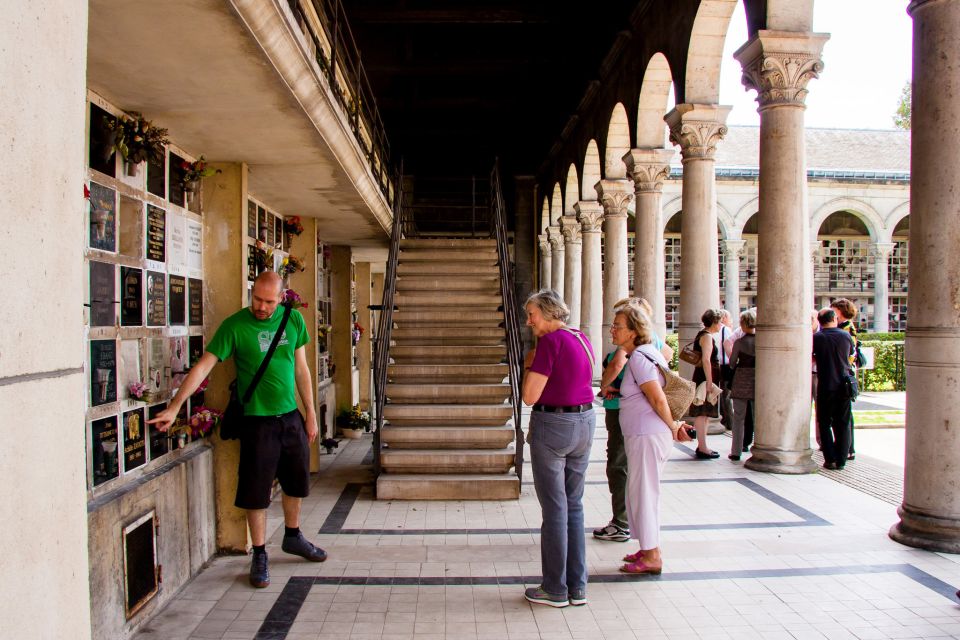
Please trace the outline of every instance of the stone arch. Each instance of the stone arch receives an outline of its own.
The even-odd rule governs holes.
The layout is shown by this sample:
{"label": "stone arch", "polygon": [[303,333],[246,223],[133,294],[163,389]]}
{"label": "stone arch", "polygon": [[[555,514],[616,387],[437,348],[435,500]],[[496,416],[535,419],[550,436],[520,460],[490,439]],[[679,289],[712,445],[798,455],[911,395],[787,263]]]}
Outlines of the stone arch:
{"label": "stone arch", "polygon": [[559,182],[554,184],[550,205],[550,222],[551,226],[556,226],[563,211],[561,187]]}
{"label": "stone arch", "polygon": [[716,205],[717,211],[717,221],[719,226],[720,240],[734,239],[739,237],[735,223],[733,218],[727,209],[718,202]]}
{"label": "stone arch", "polygon": [[601,180],[601,171],[599,151],[596,140],[591,139],[587,146],[585,153],[583,165],[583,173],[581,186],[582,198],[586,201],[598,201],[598,195],[594,186]]}
{"label": "stone arch", "polygon": [[731,17],[738,0],[701,0],[690,36],[690,43],[688,51],[684,85],[684,103],[716,104],[719,102],[720,69],[723,56],[723,48]]}
{"label": "stone arch", "polygon": [[749,221],[759,210],[759,197],[753,197],[738,209],[733,219],[736,225],[737,233],[742,236],[743,230]]}
{"label": "stone arch", "polygon": [[910,203],[908,199],[893,209],[887,218],[885,227],[886,237],[883,241],[888,242],[892,241],[893,234],[900,222],[909,216],[910,212]]}
{"label": "stone arch", "polygon": [[671,218],[676,214],[682,210],[682,199],[679,195],[668,202],[663,204],[662,209],[662,223],[663,229],[665,229]]}
{"label": "stone arch", "polygon": [[636,130],[637,148],[658,148],[664,146],[666,125],[663,119],[667,111],[671,89],[673,85],[672,71],[666,58],[663,53],[658,52],[651,57],[644,73],[638,104],[637,131]]}
{"label": "stone arch", "polygon": [[549,199],[546,195],[543,198],[541,210],[541,233],[545,233],[547,228],[550,224],[550,206]]}
{"label": "stone arch", "polygon": [[575,164],[571,163],[568,169],[565,183],[564,196],[564,215],[575,215],[574,205],[579,201],[579,187],[577,171]]}
{"label": "stone arch", "polygon": [[842,197],[833,199],[820,207],[813,215],[810,225],[811,241],[818,240],[819,231],[824,221],[833,213],[840,211],[848,211],[858,217],[864,224],[867,229],[872,242],[878,242],[880,237],[880,231],[884,226],[882,218],[875,209],[865,202],[855,199]]}
{"label": "stone arch", "polygon": [[629,125],[625,108],[622,103],[617,103],[613,109],[608,127],[605,147],[604,168],[603,176],[607,179],[622,179],[626,177],[626,166],[623,161],[623,156],[630,151],[631,144],[630,140]]}

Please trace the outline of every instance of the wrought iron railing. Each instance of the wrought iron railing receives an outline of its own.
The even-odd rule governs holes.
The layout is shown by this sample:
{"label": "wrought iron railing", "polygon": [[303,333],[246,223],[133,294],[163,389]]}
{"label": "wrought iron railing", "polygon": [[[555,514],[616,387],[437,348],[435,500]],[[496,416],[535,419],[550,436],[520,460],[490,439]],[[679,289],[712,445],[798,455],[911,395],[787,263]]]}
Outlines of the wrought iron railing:
{"label": "wrought iron railing", "polygon": [[525,440],[521,422],[521,396],[520,392],[523,356],[522,352],[518,305],[515,293],[514,280],[515,265],[510,256],[509,250],[505,208],[500,179],[498,162],[495,162],[490,177],[490,216],[491,234],[496,240],[505,326],[511,398],[516,436],[515,463],[515,471],[521,482]]}
{"label": "wrought iron railing", "polygon": [[393,206],[397,189],[391,165],[390,149],[380,114],[354,38],[346,17],[341,0],[287,0],[290,9],[320,69],[349,122],[356,141],[366,156],[371,171],[387,201]]}

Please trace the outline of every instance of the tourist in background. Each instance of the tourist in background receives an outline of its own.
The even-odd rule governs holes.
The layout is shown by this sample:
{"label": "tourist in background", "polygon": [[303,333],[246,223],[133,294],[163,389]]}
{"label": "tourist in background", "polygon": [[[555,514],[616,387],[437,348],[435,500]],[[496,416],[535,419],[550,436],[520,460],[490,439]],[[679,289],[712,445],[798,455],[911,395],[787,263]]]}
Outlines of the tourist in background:
{"label": "tourist in background", "polygon": [[753,417],[754,411],[755,385],[755,334],[756,316],[754,310],[747,310],[740,314],[740,329],[743,334],[733,345],[730,360],[732,370],[731,397],[733,408],[732,443],[728,458],[734,461],[739,461],[742,453],[748,451],[744,444],[744,426],[747,416]]}
{"label": "tourist in background", "polygon": [[718,403],[720,388],[716,383],[719,379],[719,364],[718,355],[713,336],[719,332],[721,313],[719,309],[707,309],[701,317],[703,328],[697,333],[692,348],[700,354],[700,363],[695,366],[692,379],[697,385],[704,384],[706,393],[702,404],[691,406],[687,414],[695,419],[694,426],[697,431],[698,445],[695,454],[696,459],[714,459],[719,457],[719,453],[708,448],[706,438],[709,418],[719,418]]}
{"label": "tourist in background", "polygon": [[[857,328],[853,321],[858,314],[858,310],[855,304],[850,300],[846,298],[840,298],[831,302],[830,307],[836,312],[838,321],[837,328],[846,331],[852,337],[855,346],[854,351],[849,357],[850,363],[856,373],[857,364],[857,355],[860,345]],[[855,460],[855,448],[854,437],[855,427],[851,410],[850,421],[850,448],[847,456],[847,460]]]}
{"label": "tourist in background", "polygon": [[820,329],[813,337],[813,354],[816,361],[818,375],[816,412],[825,469],[843,470],[847,460],[850,440],[851,398],[847,386],[847,378],[854,372],[848,358],[854,351],[854,342],[849,333],[837,327],[838,319],[835,311],[831,307],[820,311],[818,317]]}

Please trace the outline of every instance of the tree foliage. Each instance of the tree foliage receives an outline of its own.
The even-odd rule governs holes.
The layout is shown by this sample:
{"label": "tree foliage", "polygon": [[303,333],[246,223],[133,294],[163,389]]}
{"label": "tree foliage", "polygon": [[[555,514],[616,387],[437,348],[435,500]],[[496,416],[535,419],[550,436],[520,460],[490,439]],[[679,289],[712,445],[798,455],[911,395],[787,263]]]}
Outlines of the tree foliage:
{"label": "tree foliage", "polygon": [[897,129],[911,130],[911,114],[912,92],[912,84],[909,80],[905,84],[902,90],[898,106],[893,117],[894,125]]}

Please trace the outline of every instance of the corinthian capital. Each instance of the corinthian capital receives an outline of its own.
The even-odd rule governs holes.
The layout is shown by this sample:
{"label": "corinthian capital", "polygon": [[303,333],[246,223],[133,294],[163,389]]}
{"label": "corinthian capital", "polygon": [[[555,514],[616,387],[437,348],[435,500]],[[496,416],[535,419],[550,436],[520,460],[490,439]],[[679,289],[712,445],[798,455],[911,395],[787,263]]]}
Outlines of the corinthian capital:
{"label": "corinthian capital", "polygon": [[630,181],[623,179],[602,180],[595,185],[595,189],[602,204],[605,218],[627,217],[627,208],[634,197],[634,190],[633,185]]}
{"label": "corinthian capital", "polygon": [[869,247],[870,256],[879,261],[887,261],[891,253],[896,246],[896,243],[872,243]]}
{"label": "corinthian capital", "polygon": [[564,239],[567,244],[581,244],[581,228],[576,216],[577,215],[565,215],[560,218],[560,226]]}
{"label": "corinthian capital", "polygon": [[746,242],[747,241],[741,239],[739,240],[723,240],[721,243],[722,248],[725,259],[730,261],[739,259],[742,255]]}
{"label": "corinthian capital", "polygon": [[623,156],[623,160],[634,182],[636,193],[661,193],[663,181],[669,176],[670,168],[670,163],[676,152],[672,149],[654,148],[650,149],[633,149]]}
{"label": "corinthian capital", "polygon": [[548,233],[546,230],[538,236],[538,240],[541,253],[548,256],[551,255],[551,247],[549,239]]}
{"label": "corinthian capital", "polygon": [[670,141],[680,147],[682,162],[693,160],[712,159],[715,155],[717,143],[728,133],[725,122],[731,107],[715,105],[691,104],[679,104],[663,118],[670,129]]}
{"label": "corinthian capital", "polygon": [[743,69],[742,82],[746,88],[756,90],[760,112],[770,107],[783,106],[804,107],[808,82],[818,77],[824,66],[820,57],[823,46],[829,38],[829,34],[804,33],[762,30],[757,35],[738,50],[735,54]]}
{"label": "corinthian capital", "polygon": [[582,233],[598,233],[602,230],[603,212],[603,207],[596,201],[580,201],[573,205],[577,215],[577,219],[580,223],[582,228]]}
{"label": "corinthian capital", "polygon": [[564,252],[564,242],[562,233],[559,226],[550,226],[547,230],[548,238],[553,252]]}

